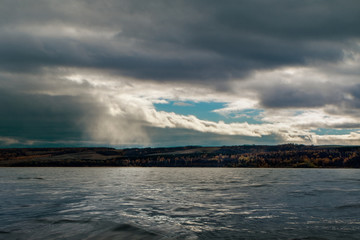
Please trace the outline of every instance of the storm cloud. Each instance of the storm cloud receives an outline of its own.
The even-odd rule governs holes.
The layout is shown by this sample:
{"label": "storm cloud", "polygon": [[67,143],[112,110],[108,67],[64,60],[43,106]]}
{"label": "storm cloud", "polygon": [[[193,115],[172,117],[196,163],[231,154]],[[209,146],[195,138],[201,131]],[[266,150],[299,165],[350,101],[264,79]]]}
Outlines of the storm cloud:
{"label": "storm cloud", "polygon": [[[143,145],[161,145],[160,137],[166,132],[174,132],[173,145],[181,132],[188,137],[191,130],[198,140],[204,135],[212,136],[208,142],[222,144],[236,138],[235,144],[265,142],[260,138],[266,139],[267,143],[319,141],[337,143],[336,136],[316,136],[315,129],[332,128],[340,131],[338,140],[351,139],[351,144],[356,143],[359,114],[360,27],[360,2],[356,0],[327,0],[305,1],[285,0],[218,1],[108,0],[103,1],[81,0],[72,1],[38,0],[21,1],[15,0],[0,0],[0,140],[4,145],[40,141],[66,142],[77,141],[87,144],[108,144],[116,146]],[[224,117],[222,121],[199,118],[194,102],[223,103],[223,108],[211,111]],[[167,101],[175,101],[174,107],[191,107],[193,112],[188,114],[156,110],[156,104],[171,104]],[[262,112],[256,118],[256,124],[240,120],[239,116],[250,118],[243,110],[257,110]],[[343,135],[342,129],[349,129],[354,132],[351,136]],[[172,145],[171,140],[163,142]]]}
{"label": "storm cloud", "polygon": [[113,70],[125,75],[143,79],[164,80],[223,80],[241,77],[255,69],[265,69],[291,65],[303,65],[315,61],[338,61],[342,59],[344,49],[353,49],[354,41],[360,34],[359,26],[360,22],[359,14],[360,4],[356,1],[265,1],[261,0],[251,1],[226,1],[220,4],[216,1],[130,1],[106,1],[102,2],[90,1],[42,1],[34,0],[25,2],[19,1],[3,1],[1,15],[0,61],[2,66],[29,69],[46,66],[68,66],[97,68]]}

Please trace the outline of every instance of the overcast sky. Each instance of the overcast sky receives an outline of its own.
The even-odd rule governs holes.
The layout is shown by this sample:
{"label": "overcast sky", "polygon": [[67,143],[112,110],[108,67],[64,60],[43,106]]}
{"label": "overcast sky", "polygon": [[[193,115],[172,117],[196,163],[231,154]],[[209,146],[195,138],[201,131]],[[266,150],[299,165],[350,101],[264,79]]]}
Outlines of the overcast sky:
{"label": "overcast sky", "polygon": [[0,147],[81,146],[143,147],[150,146],[273,144],[286,143],[360,145],[360,0],[226,0],[222,1],[202,0],[98,0],[0,0]]}

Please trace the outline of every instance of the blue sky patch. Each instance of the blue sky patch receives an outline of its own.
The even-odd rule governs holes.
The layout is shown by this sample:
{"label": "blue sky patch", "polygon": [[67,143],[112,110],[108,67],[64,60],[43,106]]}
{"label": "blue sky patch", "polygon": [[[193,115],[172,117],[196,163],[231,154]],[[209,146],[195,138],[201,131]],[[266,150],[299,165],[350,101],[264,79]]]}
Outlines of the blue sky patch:
{"label": "blue sky patch", "polygon": [[259,115],[264,111],[257,109],[247,109],[234,113],[224,116],[213,111],[219,109],[226,107],[226,103],[216,102],[203,102],[181,101],[182,102],[174,101],[168,101],[168,104],[154,104],[155,108],[159,111],[172,112],[183,115],[193,115],[202,120],[215,121],[213,122],[223,121],[226,123],[243,122],[247,122],[250,124],[257,124],[264,123],[260,120]]}
{"label": "blue sky patch", "polygon": [[228,120],[225,117],[211,111],[221,108],[223,108],[225,103],[213,102],[203,102],[181,101],[182,102],[174,101],[169,101],[169,103],[167,104],[154,104],[155,107],[158,111],[173,112],[177,114],[186,115],[193,115],[199,118],[199,119],[213,121],[217,122],[220,121],[224,121]]}

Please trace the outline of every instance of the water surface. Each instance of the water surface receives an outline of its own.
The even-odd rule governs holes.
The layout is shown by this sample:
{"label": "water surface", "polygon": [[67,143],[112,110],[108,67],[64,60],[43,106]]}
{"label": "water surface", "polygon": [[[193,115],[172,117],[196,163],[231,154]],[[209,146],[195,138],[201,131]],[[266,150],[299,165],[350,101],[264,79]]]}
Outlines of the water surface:
{"label": "water surface", "polygon": [[77,239],[95,240],[130,239],[360,239],[360,170],[354,169],[240,169],[212,168],[0,168],[0,239],[38,240],[49,239]]}

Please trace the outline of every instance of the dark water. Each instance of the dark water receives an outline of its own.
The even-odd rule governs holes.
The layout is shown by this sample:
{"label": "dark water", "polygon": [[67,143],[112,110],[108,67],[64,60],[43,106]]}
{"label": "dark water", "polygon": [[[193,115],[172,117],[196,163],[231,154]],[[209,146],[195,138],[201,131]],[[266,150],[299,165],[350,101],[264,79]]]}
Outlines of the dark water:
{"label": "dark water", "polygon": [[250,169],[196,168],[0,168],[0,239],[32,240],[37,239],[84,239],[88,240],[133,239],[313,239],[360,239],[360,170],[340,169]]}

